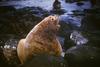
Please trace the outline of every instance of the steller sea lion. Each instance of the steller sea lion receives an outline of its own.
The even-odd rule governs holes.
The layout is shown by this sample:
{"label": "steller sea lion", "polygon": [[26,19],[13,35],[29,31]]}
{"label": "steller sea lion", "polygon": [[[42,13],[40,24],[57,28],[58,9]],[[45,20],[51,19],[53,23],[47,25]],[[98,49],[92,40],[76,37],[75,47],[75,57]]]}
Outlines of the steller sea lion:
{"label": "steller sea lion", "polygon": [[28,59],[33,57],[31,56],[35,56],[40,54],[44,54],[56,56],[61,56],[62,50],[62,49],[61,45],[57,39],[56,34],[60,26],[59,23],[58,16],[49,16],[45,18],[32,29],[28,34],[25,39],[21,39],[18,44],[17,50],[18,56],[22,64]]}

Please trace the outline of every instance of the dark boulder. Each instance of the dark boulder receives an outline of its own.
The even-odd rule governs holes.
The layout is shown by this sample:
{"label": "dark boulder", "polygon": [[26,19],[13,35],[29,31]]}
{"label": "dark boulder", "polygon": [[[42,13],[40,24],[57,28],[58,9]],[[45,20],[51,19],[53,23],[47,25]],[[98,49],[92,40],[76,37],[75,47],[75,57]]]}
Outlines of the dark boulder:
{"label": "dark boulder", "polygon": [[53,4],[53,9],[56,10],[60,10],[61,8],[61,2],[60,4],[59,0],[55,0]]}
{"label": "dark boulder", "polygon": [[0,34],[0,58],[1,62],[0,60],[0,66],[5,67],[14,67],[18,65],[20,63],[18,58],[17,57],[17,53],[16,52],[18,51],[16,51],[18,40],[19,42],[20,37],[16,35],[10,34]]}
{"label": "dark boulder", "polygon": [[99,67],[100,65],[99,61],[100,63],[100,49],[95,47],[86,46],[82,45],[83,46],[75,46],[67,50],[65,54],[65,58],[68,63],[70,67]]}
{"label": "dark boulder", "polygon": [[70,39],[70,37],[71,33],[67,33],[65,37],[63,48],[65,51],[73,46],[77,45]]}
{"label": "dark boulder", "polygon": [[65,0],[66,3],[74,3],[76,1],[72,0]]}
{"label": "dark boulder", "polygon": [[[61,57],[50,56],[43,54],[45,55],[40,55],[33,57],[34,58],[24,64],[22,67],[65,67],[65,64],[63,63],[65,63],[63,58]],[[66,67],[68,67],[67,64]]]}
{"label": "dark boulder", "polygon": [[0,14],[1,14],[11,11],[12,12],[13,11],[17,11],[15,10],[17,9],[12,6],[0,6]]}
{"label": "dark boulder", "polygon": [[0,26],[1,30],[0,33],[3,34],[7,33],[8,34],[14,34],[18,35],[25,36],[29,31],[30,30],[39,22],[46,16],[50,15],[49,14],[48,12],[38,7],[27,7],[25,8],[19,9],[15,11],[10,12],[12,11],[10,11],[3,14],[0,14],[0,23],[1,21]]}
{"label": "dark boulder", "polygon": [[87,37],[86,37],[80,32],[75,30],[70,33],[67,33],[64,41],[64,46],[65,50],[66,50],[72,47],[72,46],[79,45],[84,45],[88,43],[88,41]]}
{"label": "dark boulder", "polygon": [[81,27],[83,31],[91,31],[91,32],[95,31],[99,31],[100,29],[100,10],[98,9],[88,9],[90,10],[86,10],[86,15],[83,19],[81,23],[83,25]]}
{"label": "dark boulder", "polygon": [[83,30],[82,34],[88,39],[88,41],[85,45],[91,46],[99,48],[100,46],[99,47],[100,39],[100,31],[88,32],[84,32]]}

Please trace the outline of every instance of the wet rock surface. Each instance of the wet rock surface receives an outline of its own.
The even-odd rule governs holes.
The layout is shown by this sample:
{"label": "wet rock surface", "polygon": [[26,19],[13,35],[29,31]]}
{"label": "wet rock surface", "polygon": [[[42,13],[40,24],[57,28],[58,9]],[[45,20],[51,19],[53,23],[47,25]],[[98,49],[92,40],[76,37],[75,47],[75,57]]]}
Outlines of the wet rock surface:
{"label": "wet rock surface", "polygon": [[[83,31],[92,31],[90,32],[95,31],[99,31],[100,27],[100,22],[99,24],[100,18],[100,8],[93,8],[95,9],[91,9],[86,11],[87,13],[83,20],[82,21],[82,26],[81,27]],[[91,19],[92,19],[92,20],[91,21]]]}
{"label": "wet rock surface", "polygon": [[[28,33],[30,29],[32,29],[34,26],[35,25],[43,18],[48,15],[46,11],[42,10],[41,8],[35,7],[28,7],[14,11],[11,11],[7,10],[9,11],[1,14],[0,15],[0,23],[1,21],[0,26],[1,29],[0,34],[5,34],[3,33],[7,34],[10,34],[23,35]],[[8,31],[11,30],[13,31]],[[32,10],[33,9],[35,10]]]}
{"label": "wet rock surface", "polygon": [[10,11],[15,11],[16,9],[12,6],[0,6],[0,14]]}
{"label": "wet rock surface", "polygon": [[100,63],[100,56],[99,58],[100,54],[99,51],[100,53],[100,49],[95,47],[86,46],[82,45],[84,46],[75,46],[67,50],[65,55],[65,59],[68,61],[69,67],[91,67],[100,66],[99,61]]}
{"label": "wet rock surface", "polygon": [[16,66],[19,62],[19,59],[18,61],[16,54],[17,56],[16,51],[16,49],[18,41],[19,41],[20,37],[17,36],[13,34],[0,34],[0,58],[1,62],[0,60],[0,66],[7,67],[7,66],[10,67]]}
{"label": "wet rock surface", "polygon": [[40,55],[35,57],[28,62],[24,63],[26,64],[21,67],[34,67],[32,66],[37,67],[67,67],[69,66],[65,65],[65,61],[64,61],[63,57],[58,57],[50,56],[43,54],[45,55]]}
{"label": "wet rock surface", "polygon": [[72,31],[72,32],[67,34],[64,41],[64,46],[63,46],[65,49],[66,50],[74,46],[79,45],[83,45],[88,43],[88,39],[82,35],[79,31],[74,31],[76,30]]}

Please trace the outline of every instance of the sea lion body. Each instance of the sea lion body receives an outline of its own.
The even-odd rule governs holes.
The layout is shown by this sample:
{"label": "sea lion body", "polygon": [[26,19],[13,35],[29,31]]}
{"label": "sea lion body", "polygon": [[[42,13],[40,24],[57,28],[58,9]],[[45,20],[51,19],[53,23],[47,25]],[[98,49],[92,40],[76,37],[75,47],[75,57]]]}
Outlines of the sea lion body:
{"label": "sea lion body", "polygon": [[40,54],[44,54],[57,56],[61,56],[62,50],[62,48],[58,40],[57,39],[56,35],[57,31],[59,28],[59,24],[58,17],[56,16],[49,16],[44,19],[33,28],[26,37],[25,39],[21,39],[19,42],[17,49],[18,56],[22,64],[26,61],[28,61],[26,60],[32,58],[32,56],[35,56]]}

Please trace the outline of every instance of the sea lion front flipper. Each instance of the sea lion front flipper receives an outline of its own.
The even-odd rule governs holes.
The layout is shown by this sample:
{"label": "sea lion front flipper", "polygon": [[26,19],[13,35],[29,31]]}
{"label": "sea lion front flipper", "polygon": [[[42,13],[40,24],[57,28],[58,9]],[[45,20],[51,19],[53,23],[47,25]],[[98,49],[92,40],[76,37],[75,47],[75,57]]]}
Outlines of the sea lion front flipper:
{"label": "sea lion front flipper", "polygon": [[24,52],[25,54],[24,49],[25,39],[21,39],[18,44],[17,51],[18,56],[21,63],[22,64],[23,64],[25,60],[25,56]]}

